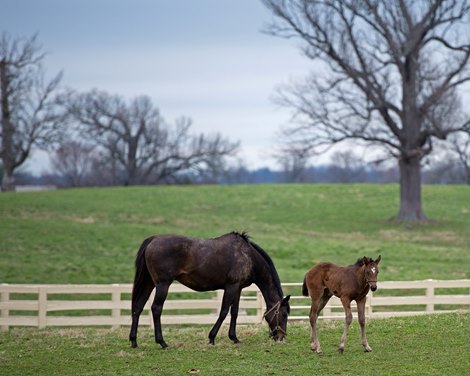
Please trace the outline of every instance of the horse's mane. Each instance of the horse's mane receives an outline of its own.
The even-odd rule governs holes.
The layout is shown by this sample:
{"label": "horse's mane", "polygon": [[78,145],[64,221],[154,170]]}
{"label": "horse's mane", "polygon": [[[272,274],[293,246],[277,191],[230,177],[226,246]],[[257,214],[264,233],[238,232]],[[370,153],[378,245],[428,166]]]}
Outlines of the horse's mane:
{"label": "horse's mane", "polygon": [[368,257],[364,257],[357,259],[357,261],[352,265],[351,266],[359,267],[363,265],[364,265],[364,261],[367,260],[367,263],[373,262],[373,259]]}
{"label": "horse's mane", "polygon": [[270,256],[258,245],[252,241],[251,242],[249,235],[245,230],[241,233],[233,231],[232,234],[241,238],[249,245],[258,252],[260,256],[264,259],[268,266],[275,285],[277,290],[281,297],[284,297],[279,276],[272,260]]}

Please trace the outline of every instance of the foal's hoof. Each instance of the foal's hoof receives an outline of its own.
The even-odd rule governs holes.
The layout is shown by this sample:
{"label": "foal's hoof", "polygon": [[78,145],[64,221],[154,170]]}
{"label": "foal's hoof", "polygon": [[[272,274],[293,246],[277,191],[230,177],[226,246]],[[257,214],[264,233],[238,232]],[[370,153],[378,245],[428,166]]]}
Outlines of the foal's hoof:
{"label": "foal's hoof", "polygon": [[131,348],[137,348],[138,346],[136,342],[132,342],[131,344]]}
{"label": "foal's hoof", "polygon": [[340,355],[341,353],[341,356],[344,352],[344,348],[339,348],[338,351]]}
{"label": "foal's hoof", "polygon": [[321,348],[312,346],[311,347],[312,352],[313,352],[320,355],[323,354],[323,350],[322,352]]}
{"label": "foal's hoof", "polygon": [[365,352],[372,352],[372,348],[368,346],[369,347],[365,347]]}

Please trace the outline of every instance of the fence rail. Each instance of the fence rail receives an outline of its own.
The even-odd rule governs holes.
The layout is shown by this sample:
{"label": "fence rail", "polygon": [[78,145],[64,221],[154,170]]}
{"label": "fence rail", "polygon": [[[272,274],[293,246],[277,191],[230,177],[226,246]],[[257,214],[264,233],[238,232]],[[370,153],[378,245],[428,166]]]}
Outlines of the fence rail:
{"label": "fence rail", "polygon": [[[131,325],[130,313],[132,284],[94,285],[40,285],[0,284],[0,328],[7,331],[10,326],[31,326],[41,328],[53,326],[111,326],[115,327]],[[470,279],[468,280],[438,280],[383,282],[379,283],[379,290],[375,294],[369,293],[366,304],[366,316],[372,318],[419,315],[433,313],[454,312],[458,310],[470,310]],[[164,307],[162,318],[162,324],[213,324],[217,318],[223,294],[222,290],[205,293],[196,293],[183,285],[175,283],[170,288],[170,292]],[[261,322],[266,305],[258,288],[252,285],[242,291],[238,321],[242,324]],[[291,310],[290,321],[308,319],[310,300],[300,295],[301,283],[286,283],[282,285],[285,293],[291,295]],[[339,299],[333,297],[324,309],[320,319],[336,319],[345,317]],[[144,325],[153,325],[150,308],[154,296],[151,296],[145,307],[140,323]]]}

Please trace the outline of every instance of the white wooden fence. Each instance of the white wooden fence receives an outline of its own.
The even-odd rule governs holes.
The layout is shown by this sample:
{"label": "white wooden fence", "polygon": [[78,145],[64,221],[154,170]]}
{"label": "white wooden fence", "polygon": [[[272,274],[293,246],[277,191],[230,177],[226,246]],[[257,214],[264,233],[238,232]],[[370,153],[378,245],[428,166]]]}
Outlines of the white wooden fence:
{"label": "white wooden fence", "polygon": [[[53,326],[111,326],[116,327],[130,325],[130,294],[133,286],[129,284],[97,285],[38,285],[0,284],[0,328],[7,331],[10,326],[31,326],[41,328]],[[454,312],[458,310],[470,310],[470,280],[427,280],[419,281],[379,282],[379,289],[375,294],[369,293],[366,305],[366,316],[372,318],[418,315],[432,313]],[[223,292],[196,293],[182,285],[175,283],[170,288],[170,293],[165,303],[162,318],[162,324],[213,324],[218,316]],[[263,297],[255,285],[243,290],[238,321],[239,324],[260,323],[265,309]],[[285,293],[292,295],[290,302],[291,310],[290,321],[308,319],[310,300],[300,295],[301,283],[286,283],[282,285]],[[333,297],[323,311],[322,319],[337,319],[345,316],[339,299]],[[144,325],[153,325],[150,309],[152,295],[139,322]]]}

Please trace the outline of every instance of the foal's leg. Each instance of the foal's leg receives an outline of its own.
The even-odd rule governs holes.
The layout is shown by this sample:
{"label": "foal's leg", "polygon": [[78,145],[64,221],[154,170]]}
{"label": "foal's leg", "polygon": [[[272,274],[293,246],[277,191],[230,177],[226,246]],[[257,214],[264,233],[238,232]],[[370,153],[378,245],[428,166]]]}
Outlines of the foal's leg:
{"label": "foal's leg", "polygon": [[209,343],[213,345],[215,344],[215,338],[222,324],[228,313],[230,306],[233,304],[234,298],[239,290],[238,286],[233,285],[225,288],[220,312],[217,320],[209,334]]}
{"label": "foal's leg", "polygon": [[140,316],[145,305],[151,293],[155,286],[152,283],[146,286],[145,286],[139,291],[134,293],[132,297],[132,323],[129,338],[132,348],[137,348],[137,332],[139,320]]}
{"label": "foal's leg", "polygon": [[236,323],[238,315],[241,290],[239,290],[234,297],[233,300],[230,312],[231,314],[231,318],[229,332],[229,337],[234,343],[238,343],[240,342],[237,337],[236,334]]}
{"label": "foal's leg", "polygon": [[168,346],[163,338],[161,324],[161,315],[163,308],[164,301],[166,300],[168,294],[168,290],[171,282],[160,282],[156,287],[156,291],[154,301],[151,307],[153,316],[155,336],[155,341],[162,346],[163,349],[166,349]]}
{"label": "foal's leg", "polygon": [[310,314],[311,336],[311,350],[317,353],[322,353],[320,345],[317,334],[317,327],[316,325],[318,317],[320,313],[328,302],[332,295],[330,294],[328,289],[325,289],[321,298],[316,297],[312,299],[312,304]]}
{"label": "foal's leg", "polygon": [[361,335],[361,339],[362,345],[363,345],[366,352],[371,352],[372,348],[370,347],[366,338],[365,327],[365,310],[366,298],[365,296],[362,300],[358,301],[357,302],[358,316],[358,320],[360,325]]}
{"label": "foal's leg", "polygon": [[311,350],[317,353],[322,353],[321,347],[317,337],[317,329],[316,325],[318,316],[318,304],[317,302],[313,302],[313,298],[309,317],[311,329]]}
{"label": "foal's leg", "polygon": [[341,355],[344,351],[345,344],[347,335],[348,334],[348,330],[353,318],[350,305],[351,301],[350,299],[346,297],[342,297],[341,300],[342,303],[345,311],[345,324],[344,331],[341,338],[341,342],[338,350]]}

